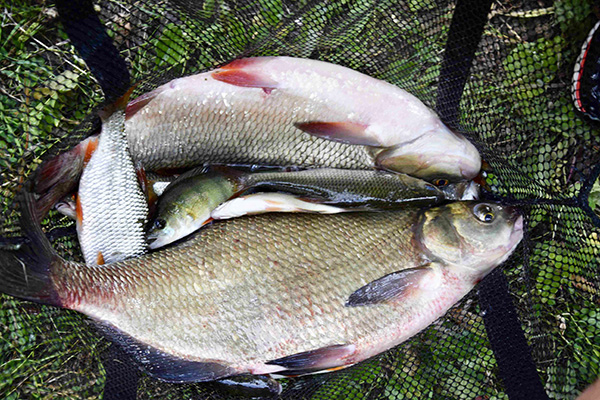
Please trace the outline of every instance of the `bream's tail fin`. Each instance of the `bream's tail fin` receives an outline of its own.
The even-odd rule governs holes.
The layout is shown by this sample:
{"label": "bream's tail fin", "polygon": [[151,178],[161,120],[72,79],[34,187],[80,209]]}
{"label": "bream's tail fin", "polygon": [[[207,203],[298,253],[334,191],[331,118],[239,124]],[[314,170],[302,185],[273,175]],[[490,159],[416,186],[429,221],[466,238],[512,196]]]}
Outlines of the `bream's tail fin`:
{"label": "bream's tail fin", "polygon": [[18,198],[21,211],[21,227],[28,241],[18,246],[9,248],[0,248],[0,291],[19,298],[45,304],[60,305],[60,300],[52,284],[50,274],[53,263],[60,262],[60,258],[51,246],[49,241],[44,234],[35,216],[36,209],[33,194],[23,189]]}

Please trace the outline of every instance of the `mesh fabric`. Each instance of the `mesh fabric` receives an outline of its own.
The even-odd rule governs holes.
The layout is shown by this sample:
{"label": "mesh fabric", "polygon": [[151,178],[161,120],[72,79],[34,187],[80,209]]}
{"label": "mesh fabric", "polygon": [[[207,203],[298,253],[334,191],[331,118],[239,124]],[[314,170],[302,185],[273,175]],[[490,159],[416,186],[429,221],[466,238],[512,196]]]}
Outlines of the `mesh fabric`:
{"label": "mesh fabric", "polygon": [[[511,295],[545,389],[552,399],[572,398],[600,374],[600,279],[597,257],[600,250],[599,221],[587,204],[587,195],[596,178],[600,144],[599,127],[574,111],[570,94],[572,69],[585,36],[597,20],[590,0],[524,1],[494,3],[460,101],[457,129],[474,142],[489,165],[487,180],[494,198],[522,206],[526,219],[526,237],[518,250],[503,266]],[[209,70],[242,56],[283,55],[317,59],[345,66],[400,86],[448,118],[447,110],[436,102],[441,64],[455,5],[452,1],[415,0],[399,1],[298,1],[264,0],[254,1],[108,0],[95,3],[95,9],[137,84],[134,97],[174,78]],[[74,145],[99,127],[94,112],[104,100],[101,88],[68,39],[53,2],[4,2],[0,55],[0,237],[4,243],[17,243],[20,234],[13,199],[19,187],[43,160]],[[484,325],[476,289],[434,324],[404,344],[355,367],[335,373],[283,380],[283,398],[344,399],[382,398],[507,399]],[[111,346],[77,313],[20,301],[1,295],[0,300],[0,398],[100,398],[107,378],[102,360],[112,356]],[[137,398],[228,398],[207,384],[174,385],[141,376]],[[53,211],[42,223],[60,254],[70,260],[82,260],[71,221]],[[122,372],[125,387],[128,372]]]}

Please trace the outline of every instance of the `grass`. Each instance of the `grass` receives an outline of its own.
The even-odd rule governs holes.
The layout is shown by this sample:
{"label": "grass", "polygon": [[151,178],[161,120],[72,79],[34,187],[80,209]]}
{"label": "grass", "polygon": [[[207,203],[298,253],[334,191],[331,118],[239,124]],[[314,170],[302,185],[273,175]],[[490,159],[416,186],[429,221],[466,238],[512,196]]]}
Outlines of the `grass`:
{"label": "grass", "polygon": [[[224,1],[208,0],[191,14],[174,10],[164,1],[134,6],[121,0],[103,1],[100,15],[129,66],[139,94],[172,77],[198,72],[228,61],[248,49],[259,55],[281,54],[316,58],[348,66],[401,86],[432,106],[453,5],[426,1],[337,1],[318,8],[303,1],[288,5],[276,0],[260,0],[253,6],[244,4],[245,22]],[[487,177],[495,193],[515,199],[567,199],[578,195],[586,169],[581,160],[590,159],[595,147],[583,148],[582,143],[592,143],[598,131],[574,113],[568,91],[568,77],[580,44],[594,20],[590,1],[561,0],[550,6],[527,11],[495,5],[484,34],[484,53],[479,54],[463,95],[461,122],[466,130],[476,132],[493,169]],[[598,231],[578,208],[548,204],[528,207],[530,256],[528,264],[513,263],[507,270],[515,300],[541,375],[552,399],[572,398],[600,373],[600,320],[598,280],[594,268],[600,247]],[[15,224],[10,203],[15,189],[46,155],[70,142],[65,139],[103,99],[98,86],[57,22],[56,9],[36,2],[0,0],[2,24],[0,38],[0,196],[3,209],[0,224],[10,234]],[[312,390],[312,398],[382,398],[505,399],[495,362],[473,294],[414,339],[383,356],[342,373],[284,381],[285,390]],[[38,307],[0,295],[0,398],[100,398],[105,376],[98,356],[108,343],[91,333],[80,315],[48,307]],[[202,387],[159,384],[147,378],[141,382],[147,396],[194,396]],[[53,243],[62,254],[74,257],[78,245],[68,238]],[[595,184],[589,199],[592,209],[600,209],[600,183]],[[69,224],[53,213],[43,224],[48,228]],[[300,9],[303,18],[289,18]]]}
{"label": "grass", "polygon": [[46,7],[34,2],[24,1],[0,1],[2,23],[0,33],[0,169],[3,178],[0,182],[0,190],[2,194],[2,206],[6,210],[7,202],[24,175],[30,173],[39,163],[42,156],[78,125],[102,97],[94,80],[82,59],[76,55],[67,39],[66,34],[58,28],[56,9]]}
{"label": "grass", "polygon": [[48,399],[59,399],[79,397],[100,399],[104,384],[103,370],[98,360],[100,351],[106,347],[106,343],[86,333],[84,318],[74,313],[67,312],[51,307],[42,307],[20,302],[3,295],[0,299],[0,319],[2,323],[0,342],[0,391],[3,399],[41,398]]}

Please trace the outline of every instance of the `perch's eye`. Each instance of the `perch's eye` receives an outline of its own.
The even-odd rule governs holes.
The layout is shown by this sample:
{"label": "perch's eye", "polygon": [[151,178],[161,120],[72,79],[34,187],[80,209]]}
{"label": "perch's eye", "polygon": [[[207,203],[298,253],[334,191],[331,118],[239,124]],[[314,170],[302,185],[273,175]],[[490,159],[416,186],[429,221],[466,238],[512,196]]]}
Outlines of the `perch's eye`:
{"label": "perch's eye", "polygon": [[163,219],[157,219],[154,223],[154,227],[157,229],[163,229],[166,225],[166,221]]}
{"label": "perch's eye", "polygon": [[446,179],[437,179],[433,181],[433,183],[435,186],[442,187],[447,186],[449,183],[450,182]]}
{"label": "perch's eye", "polygon": [[493,222],[495,218],[495,214],[493,210],[489,205],[483,204],[479,204],[474,207],[473,212],[476,217],[482,222],[489,223]]}

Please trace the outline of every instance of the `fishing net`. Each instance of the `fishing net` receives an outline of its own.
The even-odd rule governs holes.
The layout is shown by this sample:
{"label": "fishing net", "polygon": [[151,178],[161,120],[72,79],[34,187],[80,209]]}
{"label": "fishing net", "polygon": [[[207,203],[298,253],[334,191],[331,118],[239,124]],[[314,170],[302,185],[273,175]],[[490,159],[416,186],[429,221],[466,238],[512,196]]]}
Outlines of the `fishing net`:
{"label": "fishing net", "polygon": [[[599,220],[594,213],[594,181],[598,173],[600,137],[597,125],[575,111],[571,99],[571,78],[574,64],[587,34],[597,20],[592,0],[482,2],[417,0],[393,1],[345,0],[335,1],[109,0],[88,4],[84,2],[2,1],[0,60],[0,243],[5,247],[19,244],[18,210],[13,204],[15,193],[42,161],[68,148],[98,129],[97,108],[122,94],[129,83],[137,83],[134,97],[174,78],[209,70],[243,56],[283,55],[317,59],[346,66],[403,88],[437,111],[443,120],[473,141],[489,165],[486,179],[490,189],[489,197],[521,206],[526,218],[526,236],[514,255],[442,318],[404,344],[352,368],[333,373],[283,380],[283,398],[340,399],[382,398],[491,399],[541,397],[522,381],[530,353],[534,374],[549,399],[572,399],[600,374],[600,339]],[[209,384],[171,385],[142,375],[78,313],[21,301],[2,295],[0,299],[0,398],[110,398],[229,398]],[[41,223],[59,253],[70,260],[82,260],[72,222],[54,211]]]}

